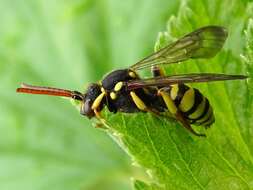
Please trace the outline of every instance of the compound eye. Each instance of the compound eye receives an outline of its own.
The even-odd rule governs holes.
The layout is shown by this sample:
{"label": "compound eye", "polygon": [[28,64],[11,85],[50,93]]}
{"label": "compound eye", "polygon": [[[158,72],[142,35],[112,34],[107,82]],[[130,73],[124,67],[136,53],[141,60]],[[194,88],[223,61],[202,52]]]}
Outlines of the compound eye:
{"label": "compound eye", "polygon": [[71,99],[78,100],[83,100],[83,98],[79,95],[75,95],[71,97],[73,98]]}
{"label": "compound eye", "polygon": [[93,117],[95,115],[92,109],[92,101],[90,99],[86,99],[88,100],[85,100],[84,104],[81,106],[80,113],[83,115],[87,116],[89,118]]}
{"label": "compound eye", "polygon": [[80,101],[84,99],[84,97],[80,92],[76,91],[72,92],[75,94],[72,96],[72,99],[76,100],[80,100]]}

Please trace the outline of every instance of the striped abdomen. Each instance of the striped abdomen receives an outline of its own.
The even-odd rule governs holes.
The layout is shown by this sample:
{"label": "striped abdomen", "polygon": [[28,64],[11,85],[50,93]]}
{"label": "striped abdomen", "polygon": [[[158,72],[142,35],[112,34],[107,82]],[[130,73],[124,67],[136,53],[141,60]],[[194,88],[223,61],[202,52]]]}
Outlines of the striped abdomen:
{"label": "striped abdomen", "polygon": [[170,95],[176,106],[183,114],[186,119],[192,124],[197,125],[208,127],[212,124],[213,124],[215,120],[212,107],[209,103],[208,99],[201,94],[198,89],[192,88],[187,86],[183,84],[175,84],[177,85],[172,85],[169,91]]}

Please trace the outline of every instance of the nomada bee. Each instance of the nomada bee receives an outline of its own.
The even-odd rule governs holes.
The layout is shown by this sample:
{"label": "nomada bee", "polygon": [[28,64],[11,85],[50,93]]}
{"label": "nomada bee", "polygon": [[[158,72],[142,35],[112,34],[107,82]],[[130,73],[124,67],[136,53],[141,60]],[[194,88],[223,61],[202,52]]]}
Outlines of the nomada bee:
{"label": "nomada bee", "polygon": [[[111,72],[104,77],[100,83],[91,83],[84,93],[56,88],[35,86],[24,84],[16,91],[22,93],[38,94],[67,97],[71,98],[81,103],[80,110],[81,114],[90,118],[97,117],[100,121],[104,121],[100,113],[102,109],[106,106],[110,112],[114,113],[121,112],[129,113],[144,112],[150,112],[159,115],[168,111],[179,123],[193,134],[199,136],[205,136],[205,134],[200,134],[194,131],[191,125],[199,125],[208,128],[215,122],[215,118],[212,107],[208,99],[197,89],[186,85],[185,83],[195,83],[217,81],[245,79],[248,76],[240,75],[232,75],[212,73],[197,73],[178,75],[166,76],[163,71],[159,66],[167,64],[178,63],[189,59],[206,58],[210,58],[216,55],[221,49],[227,37],[227,30],[219,26],[207,26],[196,30],[186,35],[173,43],[168,45],[131,66],[130,68],[117,70]],[[153,74],[153,78],[141,79],[136,71],[150,67]]]}

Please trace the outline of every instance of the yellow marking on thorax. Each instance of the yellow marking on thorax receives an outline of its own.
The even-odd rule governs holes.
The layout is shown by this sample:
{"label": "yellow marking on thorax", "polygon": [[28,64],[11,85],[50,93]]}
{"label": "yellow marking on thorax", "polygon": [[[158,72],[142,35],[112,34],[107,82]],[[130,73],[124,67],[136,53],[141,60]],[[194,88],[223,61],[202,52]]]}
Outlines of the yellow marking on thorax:
{"label": "yellow marking on thorax", "polygon": [[136,78],[136,74],[132,71],[131,71],[128,73],[131,78]]}
{"label": "yellow marking on thorax", "polygon": [[170,113],[174,114],[174,115],[176,114],[178,110],[170,96],[168,95],[169,94],[163,91],[161,89],[158,93],[161,95]]}
{"label": "yellow marking on thorax", "polygon": [[182,112],[186,112],[190,110],[193,107],[194,103],[195,95],[194,90],[195,89],[191,88],[189,89],[185,92],[181,101],[179,105],[179,107]]}
{"label": "yellow marking on thorax", "polygon": [[171,88],[170,95],[173,101],[174,100],[175,100],[177,96],[179,88],[178,89],[178,84],[174,84],[176,85],[171,85]]}
{"label": "yellow marking on thorax", "polygon": [[115,92],[111,92],[110,95],[111,99],[114,100],[118,97],[117,96]]}
{"label": "yellow marking on thorax", "polygon": [[204,96],[201,102],[193,113],[188,116],[190,119],[195,119],[201,116],[204,111],[206,102],[206,98]]}
{"label": "yellow marking on thorax", "polygon": [[123,86],[123,82],[122,81],[117,83],[116,84],[114,87],[114,91],[116,91],[116,92],[121,90],[122,86]]}
{"label": "yellow marking on thorax", "polygon": [[132,98],[132,99],[137,107],[139,109],[144,111],[148,108],[147,107],[143,101],[138,97],[134,91],[131,91],[130,94]]}
{"label": "yellow marking on thorax", "polygon": [[106,93],[104,92],[106,91],[103,92],[97,97],[93,103],[91,108],[93,109],[91,110],[94,110],[98,108],[102,100]]}
{"label": "yellow marking on thorax", "polygon": [[[205,116],[199,120],[197,120],[197,123],[201,123],[204,122],[205,120],[206,122],[210,120],[207,120],[210,117],[212,113],[213,114],[213,110],[212,110],[212,107],[209,105],[209,109],[208,109],[208,112],[205,114]],[[207,120],[207,121],[206,121]]]}

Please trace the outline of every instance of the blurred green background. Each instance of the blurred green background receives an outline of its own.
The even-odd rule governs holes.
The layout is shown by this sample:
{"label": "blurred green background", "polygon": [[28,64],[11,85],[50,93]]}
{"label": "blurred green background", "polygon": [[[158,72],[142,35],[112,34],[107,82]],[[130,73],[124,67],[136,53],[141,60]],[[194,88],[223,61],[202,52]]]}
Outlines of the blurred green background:
{"label": "blurred green background", "polygon": [[165,29],[167,19],[173,14],[177,12],[179,1],[157,0],[130,0],[126,1],[110,0],[57,0],[53,1],[45,0],[0,0],[0,18],[1,22],[0,31],[0,130],[0,190],[25,190],[51,190],[93,189],[98,190],[103,189],[132,189],[130,177],[140,175],[135,167],[131,167],[130,158],[102,131],[93,128],[90,121],[79,114],[68,101],[60,98],[22,95],[14,93],[16,88],[22,81],[31,84],[57,87],[83,91],[89,82],[95,82],[112,69],[126,67],[134,63],[152,51],[158,32]]}

